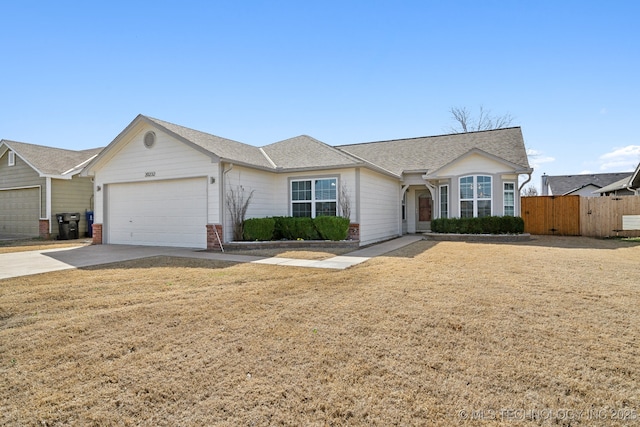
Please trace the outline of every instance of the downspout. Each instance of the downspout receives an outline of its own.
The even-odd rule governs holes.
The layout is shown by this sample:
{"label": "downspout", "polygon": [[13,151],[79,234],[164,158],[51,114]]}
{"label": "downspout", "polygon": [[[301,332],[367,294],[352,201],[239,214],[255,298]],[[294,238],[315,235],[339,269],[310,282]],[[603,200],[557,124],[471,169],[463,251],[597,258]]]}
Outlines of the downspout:
{"label": "downspout", "polygon": [[[519,186],[517,195],[514,195],[514,214],[515,216],[517,211],[517,216],[522,216],[521,208],[522,204],[521,199],[521,194],[522,190],[527,183],[531,181],[532,177],[532,173],[530,171],[528,174],[528,179],[523,182],[521,186]],[[518,201],[517,205],[515,202],[516,198]],[[515,209],[517,206],[517,210]],[[544,184],[543,187],[544,189]]]}
{"label": "downspout", "polygon": [[528,174],[528,179],[522,183],[522,186],[521,184],[518,190],[520,194],[523,188],[527,183],[531,181],[532,177],[532,173],[530,171]]}
{"label": "downspout", "polygon": [[51,235],[53,229],[52,226],[52,220],[51,215],[52,217],[51,194],[52,194],[51,187],[52,182],[51,177],[46,177],[45,180],[46,184],[45,197],[46,201],[45,205],[46,217],[49,223],[49,235]]}

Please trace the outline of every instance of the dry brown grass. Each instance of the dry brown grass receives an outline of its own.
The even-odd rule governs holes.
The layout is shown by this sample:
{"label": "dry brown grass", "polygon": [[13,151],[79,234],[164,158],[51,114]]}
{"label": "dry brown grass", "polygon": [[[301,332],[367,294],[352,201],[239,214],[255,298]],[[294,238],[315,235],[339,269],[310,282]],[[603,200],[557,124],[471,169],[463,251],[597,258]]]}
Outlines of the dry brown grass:
{"label": "dry brown grass", "polygon": [[87,245],[91,243],[91,239],[82,239],[58,241],[54,240],[28,239],[23,240],[0,241],[0,254],[5,253],[9,253],[29,251],[42,250],[55,249]]}
{"label": "dry brown grass", "polygon": [[268,257],[276,257],[296,259],[318,260],[322,260],[354,251],[354,248],[337,248],[299,250],[283,249],[265,249],[243,250],[234,250],[229,253],[255,256]]}
{"label": "dry brown grass", "polygon": [[0,281],[0,425],[448,425],[467,424],[550,425],[637,425],[640,408],[640,246],[632,243],[575,238],[542,238],[526,244],[419,243],[344,271],[338,271],[250,264],[235,265],[190,259],[155,258],[98,268],[60,272]]}

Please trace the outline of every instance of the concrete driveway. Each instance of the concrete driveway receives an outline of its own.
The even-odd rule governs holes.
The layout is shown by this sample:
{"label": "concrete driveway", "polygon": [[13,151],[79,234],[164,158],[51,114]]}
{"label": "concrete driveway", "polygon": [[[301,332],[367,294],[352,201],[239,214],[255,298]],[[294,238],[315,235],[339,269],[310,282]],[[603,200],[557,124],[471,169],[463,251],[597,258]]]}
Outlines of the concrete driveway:
{"label": "concrete driveway", "polygon": [[423,236],[407,235],[346,254],[323,260],[309,260],[274,257],[261,257],[215,252],[206,252],[198,249],[163,247],[119,245],[95,245],[66,248],[0,254],[0,279],[106,264],[159,256],[167,256],[206,259],[240,263],[244,262],[288,266],[335,269],[341,270],[366,261],[372,257],[378,256],[421,240]]}

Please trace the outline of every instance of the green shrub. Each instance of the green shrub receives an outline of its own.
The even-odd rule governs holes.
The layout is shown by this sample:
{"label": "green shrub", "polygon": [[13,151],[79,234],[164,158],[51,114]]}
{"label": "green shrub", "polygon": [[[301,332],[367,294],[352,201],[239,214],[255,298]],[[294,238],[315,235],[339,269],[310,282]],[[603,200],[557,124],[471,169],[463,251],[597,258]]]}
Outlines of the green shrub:
{"label": "green shrub", "polygon": [[510,216],[489,216],[480,218],[439,218],[431,221],[431,231],[438,233],[478,234],[520,234],[524,232],[524,222],[522,218]]}
{"label": "green shrub", "polygon": [[318,240],[320,236],[319,235],[316,229],[312,218],[304,217],[295,217],[293,222],[294,226],[294,239],[313,240]]}
{"label": "green shrub", "polygon": [[244,221],[243,230],[243,239],[249,241],[265,241],[272,240],[274,235],[275,221],[273,218],[252,218]]}
{"label": "green shrub", "polygon": [[314,218],[314,224],[317,231],[322,239],[335,241],[346,240],[348,232],[350,221],[348,218],[331,216],[322,216]]}
{"label": "green shrub", "polygon": [[283,239],[288,240],[295,240],[299,239],[308,240],[317,240],[319,236],[312,219],[307,217],[274,217],[275,222],[274,233],[274,239],[279,240]]}

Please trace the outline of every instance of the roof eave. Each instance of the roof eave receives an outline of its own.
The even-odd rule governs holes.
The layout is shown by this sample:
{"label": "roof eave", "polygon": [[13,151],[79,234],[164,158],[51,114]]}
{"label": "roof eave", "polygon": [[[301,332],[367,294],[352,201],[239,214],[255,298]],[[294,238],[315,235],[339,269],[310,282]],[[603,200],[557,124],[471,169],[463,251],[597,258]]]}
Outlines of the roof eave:
{"label": "roof eave", "polygon": [[342,164],[318,166],[287,168],[280,167],[276,168],[275,172],[280,173],[314,172],[315,171],[327,170],[344,169],[358,168],[362,167],[370,169],[387,176],[397,179],[401,179],[401,176],[366,162],[358,162],[360,163],[346,164]]}
{"label": "roof eave", "polygon": [[221,157],[217,157],[217,160],[221,163],[226,163],[250,168],[255,169],[271,172],[276,172],[277,168],[270,167],[259,165],[254,164],[234,159]]}

